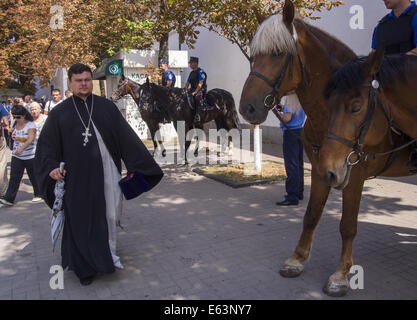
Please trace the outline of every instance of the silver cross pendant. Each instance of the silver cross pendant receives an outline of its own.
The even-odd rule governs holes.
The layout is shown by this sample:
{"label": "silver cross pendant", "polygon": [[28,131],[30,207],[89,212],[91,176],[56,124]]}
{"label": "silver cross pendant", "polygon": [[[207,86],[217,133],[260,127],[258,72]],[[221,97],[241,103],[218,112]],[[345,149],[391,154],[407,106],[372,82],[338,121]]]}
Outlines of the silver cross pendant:
{"label": "silver cross pendant", "polygon": [[87,126],[85,133],[81,134],[86,138],[84,138],[84,142],[83,146],[85,147],[86,145],[89,141],[88,137],[91,137],[92,136],[90,132],[89,134],[89,129]]}

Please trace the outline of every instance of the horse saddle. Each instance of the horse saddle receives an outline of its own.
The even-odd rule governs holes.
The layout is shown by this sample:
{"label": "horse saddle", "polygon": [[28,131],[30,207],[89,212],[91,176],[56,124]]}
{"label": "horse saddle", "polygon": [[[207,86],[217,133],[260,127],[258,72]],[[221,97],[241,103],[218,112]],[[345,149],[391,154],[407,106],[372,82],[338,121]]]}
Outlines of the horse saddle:
{"label": "horse saddle", "polygon": [[[216,103],[215,102],[215,97],[212,96],[208,93],[203,99],[203,106],[201,111],[207,111],[212,110],[217,107]],[[191,109],[194,110],[196,109],[196,103],[195,99],[192,95],[190,91],[186,91],[185,94],[187,98],[188,104]]]}

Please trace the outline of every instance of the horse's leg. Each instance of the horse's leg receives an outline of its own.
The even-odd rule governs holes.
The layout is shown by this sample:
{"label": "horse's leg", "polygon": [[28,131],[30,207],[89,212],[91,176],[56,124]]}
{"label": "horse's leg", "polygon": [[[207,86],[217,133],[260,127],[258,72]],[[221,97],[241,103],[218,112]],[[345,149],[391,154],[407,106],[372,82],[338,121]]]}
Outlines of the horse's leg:
{"label": "horse's leg", "polygon": [[154,158],[155,156],[155,154],[158,146],[156,141],[155,138],[156,131],[153,126],[148,126],[151,134],[151,137],[154,148],[152,155]]}
{"label": "horse's leg", "polygon": [[314,168],[313,167],[312,175],[312,179],[309,203],[303,221],[303,230],[297,245],[293,254],[290,258],[286,260],[280,270],[280,274],[285,277],[296,277],[301,274],[304,268],[304,263],[308,260],[310,253],[315,230],[319,222],[331,188],[323,182]]}
{"label": "horse's leg", "polygon": [[[161,136],[161,140],[158,140],[158,144],[160,145],[162,151],[161,153],[164,158],[166,155],[166,150],[165,146],[164,146],[162,141],[162,137]],[[158,122],[158,129],[160,129],[159,124]]]}
{"label": "horse's leg", "polygon": [[[234,123],[233,119],[227,118],[226,118],[224,122],[225,122],[226,128],[226,130],[230,132],[230,130],[235,129],[237,129],[235,124]],[[228,139],[228,155],[229,157],[233,157],[233,142],[232,137],[231,135]]]}
{"label": "horse's leg", "polygon": [[353,241],[357,232],[357,223],[358,215],[364,182],[364,180],[359,173],[355,174],[352,173],[349,184],[343,191],[343,211],[340,226],[340,231],[342,239],[342,252],[338,267],[335,273],[330,276],[328,281],[323,290],[328,295],[337,297],[345,295],[349,289],[348,276],[353,263]]}
{"label": "horse's leg", "polygon": [[[191,140],[187,140],[186,138],[185,143],[185,154],[184,152],[185,158],[185,164],[188,165],[189,163],[187,157],[187,153],[189,148],[191,144]],[[191,126],[187,126],[186,124],[185,133],[185,137],[187,137],[188,132],[192,129],[194,128]]]}
{"label": "horse's leg", "polygon": [[[200,147],[200,140],[198,136],[195,137],[196,141],[196,146],[194,152],[194,156],[196,157],[198,156],[198,152]],[[198,129],[203,130],[203,125],[199,125],[194,127],[196,128],[194,129]]]}
{"label": "horse's leg", "polygon": [[[225,148],[225,140],[224,142],[221,136],[220,138],[220,147],[221,145],[220,151],[218,151],[217,138],[216,139],[216,144],[215,146],[217,154],[217,157],[223,157]],[[220,129],[226,129],[223,124],[223,121],[219,118],[221,117],[216,117],[214,120],[216,124],[216,128],[218,133]]]}
{"label": "horse's leg", "polygon": [[157,139],[156,137],[156,133],[159,129],[159,124],[156,120],[156,123],[154,123],[151,125],[149,127],[151,133],[152,143],[153,141],[154,149],[153,156],[155,156],[156,151],[158,147],[158,144],[161,148],[161,153],[164,158],[166,155],[166,150],[161,140]]}

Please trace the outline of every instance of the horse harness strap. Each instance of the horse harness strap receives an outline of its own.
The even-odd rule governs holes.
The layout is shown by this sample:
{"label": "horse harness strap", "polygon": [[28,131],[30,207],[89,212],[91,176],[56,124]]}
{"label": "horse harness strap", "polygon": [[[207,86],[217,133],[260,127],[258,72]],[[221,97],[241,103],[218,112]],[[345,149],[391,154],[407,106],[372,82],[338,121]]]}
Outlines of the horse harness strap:
{"label": "horse harness strap", "polygon": [[264,102],[265,107],[269,110],[272,110],[275,105],[276,105],[275,100],[275,96],[276,96],[281,85],[285,77],[288,67],[290,67],[290,79],[294,78],[293,77],[293,64],[294,60],[293,55],[288,55],[283,68],[275,83],[274,83],[267,78],[263,75],[257,72],[253,71],[249,74],[257,77],[261,79],[267,83],[273,90],[265,97]]}
{"label": "horse harness strap", "polygon": [[[272,109],[271,110],[273,113],[279,120],[292,136],[293,136],[297,139],[302,142],[304,142],[301,136],[297,134],[294,133],[292,129],[289,128],[289,127],[279,113],[276,107],[276,106]],[[316,145],[311,142],[307,137],[308,136],[304,135],[305,139],[305,141],[309,144],[312,149],[314,154],[318,155],[318,153],[321,147],[320,145]]]}
{"label": "horse harness strap", "polygon": [[[252,70],[249,74],[257,77],[261,79],[267,83],[273,90],[265,97],[264,101],[264,105],[268,110],[272,110],[277,104],[275,98],[278,93],[279,88],[280,88],[285,77],[286,73],[289,67],[289,76],[291,80],[293,79],[294,59],[294,54],[288,54],[283,68],[275,83],[260,73]],[[302,79],[304,84],[308,83],[307,82],[306,77],[305,65],[301,57],[298,47],[296,45],[296,53],[301,66]]]}
{"label": "horse harness strap", "polygon": [[[411,141],[398,147],[386,152],[373,154],[366,154],[362,149],[365,137],[368,131],[378,104],[378,101],[388,121],[388,132],[390,144],[393,145],[392,133],[391,129],[393,121],[388,109],[385,105],[381,97],[379,90],[379,84],[377,80],[373,80],[371,84],[365,84],[370,87],[370,89],[367,113],[366,113],[364,122],[361,126],[361,131],[358,139],[356,143],[339,136],[335,135],[329,132],[324,137],[335,140],[352,148],[353,150],[347,157],[348,166],[353,166],[363,161],[374,160],[380,157],[395,153],[417,142],[417,138]],[[385,168],[381,173],[386,171],[392,163],[393,161],[389,159]],[[351,156],[355,154],[359,157],[355,162],[351,162]]]}
{"label": "horse harness strap", "polygon": [[[279,88],[280,88],[285,77],[286,73],[289,67],[289,76],[291,80],[293,79],[294,55],[289,54],[286,60],[283,68],[275,83],[260,73],[259,72],[251,71],[249,75],[255,76],[266,82],[273,90],[265,97],[264,101],[264,105],[268,110],[273,112],[274,114],[288,131],[292,135],[299,140],[303,141],[301,137],[293,132],[288,126],[281,116],[276,108],[278,104],[275,100],[275,97],[278,93]],[[302,78],[304,84],[306,85],[307,82],[306,77],[305,65],[301,57],[298,47],[296,45],[296,52],[301,66]],[[306,138],[306,140],[311,147],[314,153],[317,154],[321,146],[313,144]]]}
{"label": "horse harness strap", "polygon": [[133,91],[133,90],[129,84],[129,82],[127,82],[127,88],[130,93],[131,94],[133,99],[136,99],[136,97]]}

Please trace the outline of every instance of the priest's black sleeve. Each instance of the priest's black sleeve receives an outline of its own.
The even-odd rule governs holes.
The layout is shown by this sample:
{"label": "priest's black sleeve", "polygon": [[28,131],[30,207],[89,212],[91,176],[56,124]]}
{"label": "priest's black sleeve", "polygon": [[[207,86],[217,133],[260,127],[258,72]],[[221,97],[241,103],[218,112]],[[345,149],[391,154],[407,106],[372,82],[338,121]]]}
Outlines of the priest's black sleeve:
{"label": "priest's black sleeve", "polygon": [[62,149],[61,134],[59,129],[58,114],[52,110],[49,114],[47,119],[40,134],[37,144],[35,158],[35,165],[34,167],[35,175],[42,197],[50,208],[52,208],[55,198],[54,189],[56,181],[49,176],[49,173],[54,169],[59,168],[59,164],[62,160]]}
{"label": "priest's black sleeve", "polygon": [[119,139],[121,155],[123,161],[128,171],[128,175],[132,173],[139,172],[146,180],[149,183],[150,187],[148,191],[157,185],[163,177],[163,172],[141,140],[124,118],[121,113],[117,109],[119,128]]}

